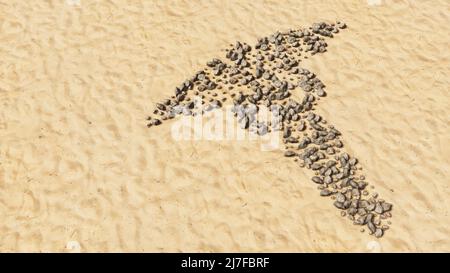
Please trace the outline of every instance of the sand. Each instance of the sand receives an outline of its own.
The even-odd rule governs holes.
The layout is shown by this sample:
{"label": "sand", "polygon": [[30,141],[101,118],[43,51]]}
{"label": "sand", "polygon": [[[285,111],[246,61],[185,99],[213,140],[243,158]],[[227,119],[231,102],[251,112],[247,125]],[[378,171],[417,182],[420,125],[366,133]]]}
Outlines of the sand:
{"label": "sand", "polygon": [[[0,243],[1,252],[160,252],[198,251],[207,252],[243,251],[258,252],[450,252],[450,166],[450,100],[448,96],[450,81],[449,33],[450,29],[450,4],[447,0],[425,1],[398,1],[376,0],[344,1],[111,1],[11,1],[0,3]],[[307,172],[280,155],[280,151],[261,151],[256,141],[177,141],[172,138],[170,122],[148,130],[145,120],[156,102],[173,94],[174,88],[214,57],[224,58],[222,49],[238,40],[254,44],[257,38],[281,30],[308,26],[315,21],[345,21],[349,28],[329,41],[328,52],[305,61],[303,65],[318,75],[327,86],[328,97],[320,103],[317,111],[343,132],[346,149],[358,158],[364,168],[367,180],[383,198],[394,204],[391,229],[382,238],[376,239],[342,217],[329,200],[320,197]]]}

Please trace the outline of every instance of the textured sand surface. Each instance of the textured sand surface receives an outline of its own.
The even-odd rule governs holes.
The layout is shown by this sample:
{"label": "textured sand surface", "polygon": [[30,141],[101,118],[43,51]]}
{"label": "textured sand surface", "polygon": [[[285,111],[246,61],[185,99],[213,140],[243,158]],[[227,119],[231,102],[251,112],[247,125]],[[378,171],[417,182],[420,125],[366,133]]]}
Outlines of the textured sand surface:
{"label": "textured sand surface", "polygon": [[[284,252],[331,251],[450,251],[450,106],[449,90],[450,82],[450,4],[447,0],[424,1],[362,0],[358,1],[185,1],[0,1],[0,251],[278,251]],[[318,75],[327,86],[328,97],[319,104],[317,111],[343,132],[346,149],[358,158],[364,168],[367,179],[379,194],[394,204],[392,227],[381,240],[360,231],[340,216],[330,200],[320,198],[307,172],[280,155],[279,151],[263,152],[256,141],[175,141],[171,135],[169,122],[151,130],[146,127],[145,119],[156,102],[172,94],[174,87],[214,57],[222,57],[225,46],[238,40],[254,44],[257,38],[281,30],[300,27],[323,21],[346,21],[349,29],[330,40],[327,53],[307,60],[303,65]]]}

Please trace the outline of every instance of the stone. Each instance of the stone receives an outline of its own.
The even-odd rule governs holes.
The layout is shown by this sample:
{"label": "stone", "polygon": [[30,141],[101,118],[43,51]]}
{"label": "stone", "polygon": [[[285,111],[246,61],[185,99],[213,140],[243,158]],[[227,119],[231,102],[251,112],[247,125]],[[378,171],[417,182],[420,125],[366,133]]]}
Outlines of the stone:
{"label": "stone", "polygon": [[284,156],[287,157],[292,157],[296,155],[297,154],[293,151],[290,150],[286,151],[285,150]]}
{"label": "stone", "polygon": [[320,196],[329,196],[333,194],[333,192],[327,189],[323,189],[322,191],[321,189]]}
{"label": "stone", "polygon": [[336,201],[342,203],[346,201],[346,197],[341,193],[337,193],[336,196]]}
{"label": "stone", "polygon": [[384,233],[383,229],[379,228],[376,228],[375,233],[374,231],[374,236],[378,238],[382,237]]}
{"label": "stone", "polygon": [[316,176],[315,175],[312,179],[313,182],[319,184],[323,184],[323,179],[320,177]]}
{"label": "stone", "polygon": [[344,210],[342,209],[345,209],[345,207],[343,203],[336,201],[332,204],[337,208],[340,209]]}
{"label": "stone", "polygon": [[385,202],[384,201],[381,205],[384,213],[385,212],[386,212],[391,210],[392,208],[392,204]]}

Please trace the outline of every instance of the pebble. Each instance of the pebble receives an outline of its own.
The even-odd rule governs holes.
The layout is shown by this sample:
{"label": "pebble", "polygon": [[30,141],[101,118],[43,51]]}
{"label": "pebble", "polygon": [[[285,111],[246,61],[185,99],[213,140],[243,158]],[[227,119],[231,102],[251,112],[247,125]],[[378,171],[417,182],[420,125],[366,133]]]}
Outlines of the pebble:
{"label": "pebble", "polygon": [[326,150],[327,154],[332,155],[335,153],[334,149],[332,147],[328,147]]}
{"label": "pebble", "polygon": [[321,189],[320,196],[328,196],[332,195],[332,192],[331,191],[327,189],[323,189],[322,191]]}
{"label": "pebble", "polygon": [[343,29],[345,29],[347,27],[345,23],[341,22],[337,22],[336,24],[338,28]]}
{"label": "pebble", "polygon": [[153,119],[149,124],[153,125],[154,126],[160,125],[162,123],[161,120],[157,119]]}
{"label": "pebble", "polygon": [[341,193],[337,193],[339,194],[336,194],[336,201],[342,203],[346,201],[346,197]]}
{"label": "pebble", "polygon": [[288,138],[291,134],[291,132],[290,127],[285,127],[284,131],[283,132],[283,138]]}
{"label": "pebble", "polygon": [[392,208],[392,204],[385,202],[384,201],[381,205],[383,209],[383,212],[386,212],[391,210]]}
{"label": "pebble", "polygon": [[292,157],[296,155],[297,154],[293,151],[289,150],[285,152],[284,155],[286,157]]}
{"label": "pebble", "polygon": [[340,202],[336,201],[332,204],[337,208],[340,209],[345,209],[344,204]]}
{"label": "pebble", "polygon": [[316,94],[320,97],[322,97],[326,96],[326,92],[321,88],[320,88],[316,90]]}
{"label": "pebble", "polygon": [[376,203],[374,211],[379,214],[382,214],[384,211],[382,206],[379,202],[377,203]]}
{"label": "pebble", "polygon": [[367,211],[373,211],[375,208],[375,204],[371,203],[367,205],[366,208]]}
{"label": "pebble", "polygon": [[382,237],[384,233],[383,230],[384,229],[378,228],[377,228],[374,233],[374,236],[378,238]]}
{"label": "pebble", "polygon": [[328,175],[329,176],[325,176],[323,180],[324,183],[327,184],[331,184],[333,180],[332,181],[332,177]]}
{"label": "pebble", "polygon": [[349,208],[347,212],[349,212],[347,213],[354,216],[357,212],[358,214],[358,209],[357,209],[353,207]]}
{"label": "pebble", "polygon": [[318,184],[322,184],[324,183],[322,178],[317,176],[314,176],[312,179],[313,182]]}
{"label": "pebble", "polygon": [[304,131],[306,128],[306,123],[304,121],[300,121],[300,122],[297,128],[298,131]]}
{"label": "pebble", "polygon": [[371,233],[372,234],[374,234],[375,233],[377,229],[375,225],[376,224],[374,224],[370,221],[368,221],[367,226],[369,230]]}
{"label": "pebble", "polygon": [[298,143],[299,142],[297,138],[290,136],[292,137],[287,137],[286,140],[287,143]]}

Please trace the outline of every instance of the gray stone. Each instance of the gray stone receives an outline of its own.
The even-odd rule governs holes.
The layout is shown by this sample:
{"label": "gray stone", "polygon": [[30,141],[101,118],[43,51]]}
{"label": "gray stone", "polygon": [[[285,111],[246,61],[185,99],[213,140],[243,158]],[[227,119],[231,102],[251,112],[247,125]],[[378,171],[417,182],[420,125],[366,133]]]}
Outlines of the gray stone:
{"label": "gray stone", "polygon": [[382,237],[384,233],[383,230],[384,229],[377,228],[374,233],[374,236],[378,238]]}
{"label": "gray stone", "polygon": [[384,212],[390,211],[392,208],[392,204],[385,202],[384,201],[381,205],[383,209]]}
{"label": "gray stone", "polygon": [[337,208],[341,209],[345,209],[345,207],[343,203],[336,201],[332,204]]}
{"label": "gray stone", "polygon": [[336,196],[336,201],[342,203],[346,201],[346,199],[345,195],[341,193],[337,193]]}
{"label": "gray stone", "polygon": [[323,182],[322,178],[318,176],[314,176],[313,178],[312,176],[312,181],[315,183],[319,184],[323,184]]}
{"label": "gray stone", "polygon": [[293,151],[290,150],[286,151],[285,150],[284,156],[287,157],[292,157],[296,155],[297,154]]}
{"label": "gray stone", "polygon": [[333,194],[333,192],[327,189],[323,189],[322,191],[321,189],[320,196],[329,196]]}
{"label": "gray stone", "polygon": [[377,204],[376,202],[375,209],[374,211],[379,214],[382,214],[384,211],[382,206],[381,203],[378,202]]}

